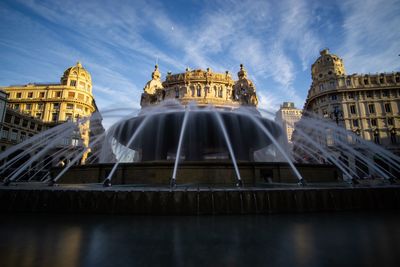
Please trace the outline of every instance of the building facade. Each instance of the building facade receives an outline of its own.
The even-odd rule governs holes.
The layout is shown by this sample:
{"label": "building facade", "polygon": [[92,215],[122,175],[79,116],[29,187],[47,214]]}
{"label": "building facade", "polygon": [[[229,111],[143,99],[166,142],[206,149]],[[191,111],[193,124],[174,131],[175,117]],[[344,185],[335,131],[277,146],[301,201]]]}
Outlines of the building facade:
{"label": "building facade", "polygon": [[[320,56],[311,67],[312,83],[303,110],[303,116],[315,116],[335,123],[339,126],[353,133],[362,139],[376,143],[395,154],[400,156],[400,72],[371,74],[347,74],[342,59],[325,49],[320,52]],[[361,161],[363,160],[352,153],[346,153],[340,150],[336,150],[336,142],[341,143],[327,130],[325,140],[318,140],[333,153],[340,154],[339,159],[343,161],[361,177],[368,175],[376,175],[375,171]],[[380,158],[378,154],[367,155],[357,147],[357,141],[351,138],[347,141],[349,146],[357,150],[358,154],[369,158],[384,169],[398,175],[396,171],[389,168]]]}
{"label": "building facade", "polygon": [[344,67],[343,60],[337,56],[332,54],[327,49],[320,52],[320,56],[312,66],[312,84],[309,90],[306,102],[304,106],[304,110],[326,118],[330,118],[336,121],[337,124],[365,139],[379,144],[399,155],[400,127],[400,72],[373,74],[355,74],[347,75]]}
{"label": "building facade", "polygon": [[156,64],[152,75],[152,79],[145,85],[141,100],[141,106],[144,107],[157,104],[168,99],[175,99],[185,105],[192,101],[196,101],[199,106],[212,104],[217,107],[237,107],[240,105],[248,105],[257,106],[258,100],[256,93],[256,89],[252,81],[248,78],[246,69],[241,65],[238,74],[238,80],[234,81],[228,71],[223,74],[214,72],[208,68],[205,71],[200,69],[194,70],[186,69],[185,73],[174,74],[168,73],[164,82],[161,81],[161,74]]}
{"label": "building facade", "polygon": [[302,110],[296,108],[293,102],[284,102],[280,107],[280,109],[276,112],[275,121],[277,123],[281,126],[284,133],[289,146],[293,145],[292,139],[292,135],[294,131],[295,127],[295,125],[301,118],[302,114]]}
{"label": "building facade", "polygon": [[28,115],[19,112],[9,108],[7,108],[3,124],[2,125],[0,143],[0,150],[3,151],[12,146],[24,141],[29,138],[36,134],[46,130],[49,128],[49,125],[45,123],[41,120],[36,119]]}
{"label": "building facade", "polygon": [[[62,76],[59,83],[31,83],[24,85],[16,85],[1,88],[8,93],[8,105],[11,109],[31,117],[48,125],[53,126],[68,121],[75,121],[88,116],[97,110],[92,92],[92,83],[90,74],[79,61],[76,65],[67,69]],[[89,146],[90,126],[90,122],[88,121],[80,126],[79,134],[83,146]],[[75,137],[71,137],[70,143],[76,142]],[[85,153],[81,161],[84,162],[88,153]]]}

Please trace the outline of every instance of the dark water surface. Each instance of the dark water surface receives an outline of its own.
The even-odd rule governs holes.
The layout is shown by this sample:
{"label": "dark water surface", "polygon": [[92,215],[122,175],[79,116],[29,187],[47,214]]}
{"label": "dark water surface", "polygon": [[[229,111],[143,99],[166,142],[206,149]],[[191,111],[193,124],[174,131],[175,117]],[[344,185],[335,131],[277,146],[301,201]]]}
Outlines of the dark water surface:
{"label": "dark water surface", "polygon": [[355,213],[287,214],[262,216],[144,217],[116,215],[68,215],[46,214],[2,214],[0,221],[0,266],[99,266],[271,266],[400,266],[400,216],[396,210],[391,212]]}

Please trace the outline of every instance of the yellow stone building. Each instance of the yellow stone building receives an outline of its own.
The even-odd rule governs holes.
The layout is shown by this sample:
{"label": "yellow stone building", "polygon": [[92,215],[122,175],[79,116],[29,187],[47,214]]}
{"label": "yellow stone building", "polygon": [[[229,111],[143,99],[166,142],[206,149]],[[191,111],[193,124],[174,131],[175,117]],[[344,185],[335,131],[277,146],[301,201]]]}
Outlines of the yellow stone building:
{"label": "yellow stone building", "polygon": [[168,73],[164,82],[161,81],[161,74],[156,64],[152,75],[152,79],[145,85],[141,100],[141,106],[144,107],[156,104],[168,99],[175,99],[185,105],[192,101],[196,101],[199,106],[202,106],[211,104],[217,107],[237,107],[240,105],[248,105],[257,106],[258,102],[256,94],[256,89],[253,83],[247,76],[247,72],[242,64],[238,73],[238,80],[234,81],[228,71],[224,73],[215,73],[209,68],[206,70],[199,69],[195,70],[186,69],[186,72],[177,74]]}
{"label": "yellow stone building", "polygon": [[399,154],[400,122],[400,73],[360,74],[355,74],[347,75],[344,67],[343,60],[337,56],[329,53],[329,50],[326,49],[320,52],[320,56],[312,66],[312,84],[309,90],[304,109],[305,111],[312,112],[326,118],[331,118],[336,121],[339,125],[353,132],[363,138],[377,143],[394,152]]}
{"label": "yellow stone building", "polygon": [[[50,125],[55,125],[70,120],[74,121],[91,115],[97,109],[92,92],[92,82],[90,74],[79,61],[76,65],[71,67],[66,70],[60,80],[60,83],[31,83],[24,85],[19,85],[4,87],[0,88],[8,93],[8,106],[13,109],[22,113],[33,117]],[[80,127],[80,141],[71,137],[71,145],[77,145],[77,142],[82,142],[83,146],[88,146],[89,140],[90,122],[88,121]],[[84,162],[88,153],[83,156],[82,162]]]}

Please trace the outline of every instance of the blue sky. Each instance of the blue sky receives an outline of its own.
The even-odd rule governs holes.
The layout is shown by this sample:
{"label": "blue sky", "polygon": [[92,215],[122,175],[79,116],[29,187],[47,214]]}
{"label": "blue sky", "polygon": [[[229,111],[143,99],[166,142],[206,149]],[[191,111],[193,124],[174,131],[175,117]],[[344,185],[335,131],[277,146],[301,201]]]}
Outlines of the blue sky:
{"label": "blue sky", "polygon": [[260,100],[260,107],[276,110],[282,101],[293,101],[301,109],[311,83],[310,66],[319,55],[319,51],[326,47],[344,59],[347,73],[368,73],[400,71],[400,0],[351,0],[333,1],[291,0],[269,1],[221,1],[183,0],[169,1],[137,0],[133,1],[115,0],[108,1],[42,0],[1,0],[0,5],[0,85],[22,84],[30,82],[57,82],[65,69],[80,60],[92,75],[94,94],[100,110],[116,107],[138,107],[143,87],[150,78],[157,58],[163,78],[168,70],[174,73],[183,72],[186,67],[205,69],[209,67],[218,72],[230,71],[235,79],[240,63],[244,64],[251,78],[255,83]]}

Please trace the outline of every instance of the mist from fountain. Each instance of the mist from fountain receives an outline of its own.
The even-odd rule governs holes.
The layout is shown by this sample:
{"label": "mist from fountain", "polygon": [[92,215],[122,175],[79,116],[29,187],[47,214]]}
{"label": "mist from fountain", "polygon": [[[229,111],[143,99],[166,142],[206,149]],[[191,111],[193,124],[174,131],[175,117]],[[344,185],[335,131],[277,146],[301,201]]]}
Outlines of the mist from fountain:
{"label": "mist from fountain", "polygon": [[[238,185],[242,183],[237,160],[255,161],[254,157],[246,159],[248,151],[244,146],[251,144],[263,152],[260,161],[269,161],[273,156],[279,163],[283,158],[299,181],[303,183],[303,177],[295,166],[295,162],[324,163],[329,162],[337,166],[341,172],[344,180],[351,181],[354,177],[366,176],[368,171],[357,165],[351,167],[350,156],[357,158],[379,176],[385,179],[397,178],[389,170],[373,161],[373,156],[381,159],[392,170],[400,172],[400,158],[384,148],[361,138],[329,121],[307,114],[296,127],[295,142],[297,147],[291,152],[287,147],[287,143],[282,142],[282,131],[277,124],[265,118],[275,114],[264,109],[226,107],[222,108],[210,107],[200,107],[193,103],[186,107],[175,101],[166,101],[157,106],[140,110],[130,109],[112,109],[102,112],[102,118],[107,119],[120,118],[107,131],[93,138],[87,147],[77,148],[65,146],[46,156],[61,140],[69,135],[91,118],[86,118],[75,123],[67,122],[32,137],[0,154],[1,167],[0,172],[4,174],[4,182],[18,181],[34,169],[34,174],[29,177],[28,181],[32,181],[37,174],[48,170],[52,158],[62,158],[71,159],[51,181],[55,183],[91,149],[97,145],[100,149],[88,157],[87,162],[114,163],[103,184],[110,185],[120,162],[163,161],[173,161],[174,163],[170,178],[172,184],[179,182],[178,171],[181,162],[195,160],[211,161],[228,160],[232,162]],[[330,137],[337,153],[332,153],[327,140]],[[250,125],[255,125],[251,130],[245,128]],[[192,151],[193,148],[203,149],[200,151]],[[32,152],[34,155],[25,160]],[[44,181],[40,176],[38,181]],[[120,116],[124,112],[129,114]],[[21,152],[13,156],[17,151]]]}

